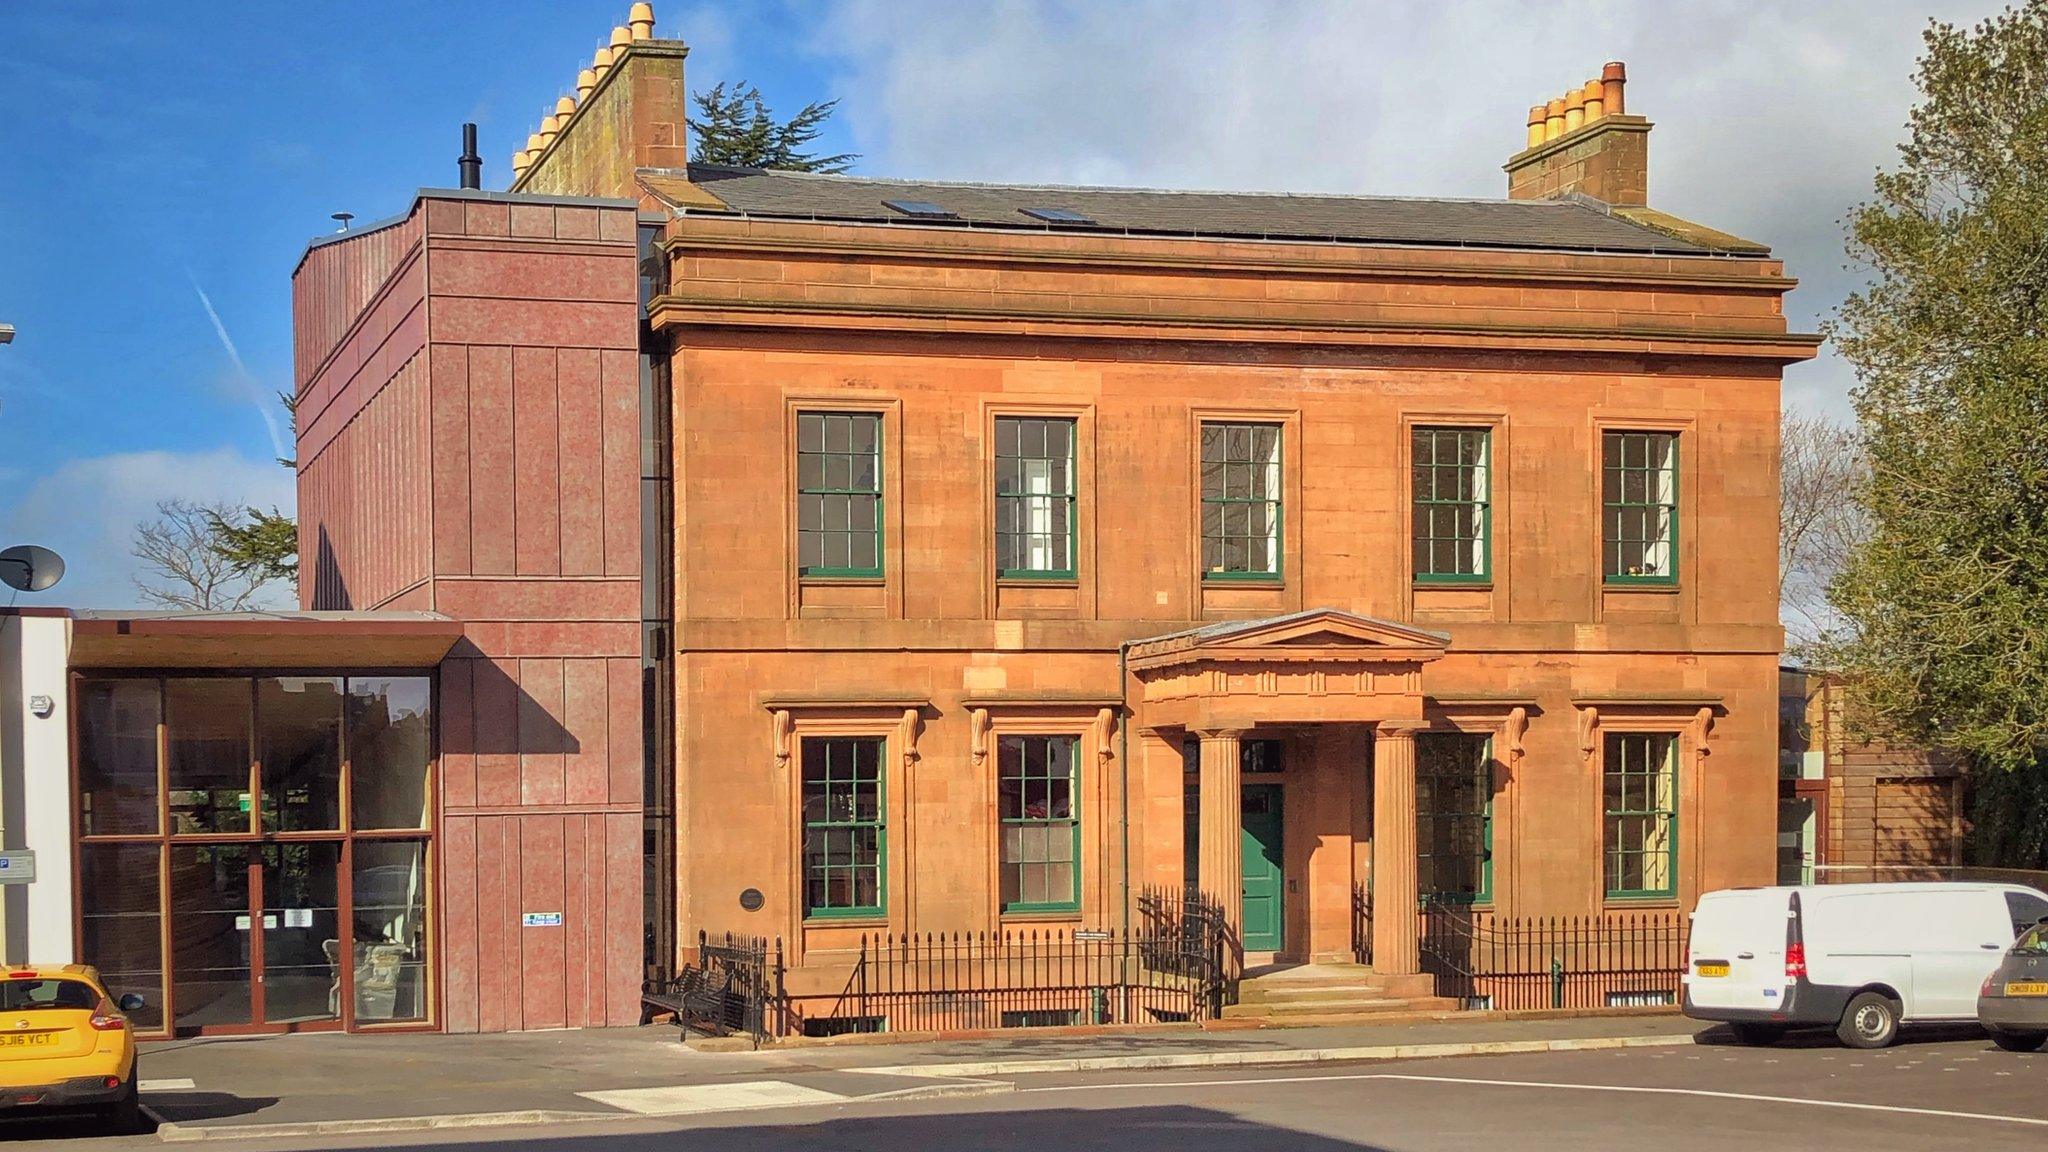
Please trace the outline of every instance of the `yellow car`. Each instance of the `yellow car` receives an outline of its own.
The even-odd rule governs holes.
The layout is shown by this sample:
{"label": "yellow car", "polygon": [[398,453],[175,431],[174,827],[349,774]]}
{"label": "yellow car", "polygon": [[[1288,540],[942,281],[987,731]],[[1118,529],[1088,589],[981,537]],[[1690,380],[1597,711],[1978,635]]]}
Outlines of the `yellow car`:
{"label": "yellow car", "polygon": [[114,1003],[93,968],[82,965],[44,966],[29,965],[0,968],[0,1117],[32,1111],[84,1111],[97,1113],[126,1131],[140,1128],[136,1048],[127,1014],[144,1006],[141,997],[131,994]]}

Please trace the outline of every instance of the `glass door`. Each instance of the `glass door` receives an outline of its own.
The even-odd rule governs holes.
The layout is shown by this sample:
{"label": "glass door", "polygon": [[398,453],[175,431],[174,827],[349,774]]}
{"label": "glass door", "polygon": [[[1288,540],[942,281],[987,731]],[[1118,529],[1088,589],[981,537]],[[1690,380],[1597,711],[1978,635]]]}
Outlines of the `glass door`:
{"label": "glass door", "polygon": [[170,926],[173,1012],[179,1029],[246,1029],[257,1023],[256,950],[261,946],[257,931],[249,845],[175,844],[169,850]]}
{"label": "glass door", "polygon": [[345,978],[344,961],[347,951],[339,900],[342,846],[338,841],[267,843],[261,850],[262,935],[261,964],[258,980],[262,987],[262,1024],[298,1026],[339,1023]]}

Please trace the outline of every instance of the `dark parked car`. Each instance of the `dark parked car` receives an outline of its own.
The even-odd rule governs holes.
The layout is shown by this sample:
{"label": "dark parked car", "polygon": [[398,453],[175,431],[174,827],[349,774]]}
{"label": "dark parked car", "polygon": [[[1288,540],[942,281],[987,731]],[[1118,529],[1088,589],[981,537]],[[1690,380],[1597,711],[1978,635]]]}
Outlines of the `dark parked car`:
{"label": "dark parked car", "polygon": [[2028,1052],[2039,1050],[2048,1039],[2048,919],[2022,934],[2008,951],[1999,967],[1983,982],[1978,1001],[1978,1018],[1998,1045],[2007,1051]]}

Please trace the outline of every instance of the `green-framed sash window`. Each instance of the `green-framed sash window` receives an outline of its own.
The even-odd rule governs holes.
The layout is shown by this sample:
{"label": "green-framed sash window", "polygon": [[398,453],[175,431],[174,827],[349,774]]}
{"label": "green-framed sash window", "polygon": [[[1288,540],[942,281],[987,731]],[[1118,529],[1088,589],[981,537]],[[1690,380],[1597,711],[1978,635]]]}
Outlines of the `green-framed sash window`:
{"label": "green-framed sash window", "polygon": [[886,837],[883,770],[885,742],[882,738],[806,737],[801,740],[804,889],[805,912],[808,917],[873,916],[884,913]]}
{"label": "green-framed sash window", "polygon": [[1678,435],[1668,432],[1608,431],[1603,433],[1603,531],[1605,581],[1615,584],[1644,583],[1675,583],[1679,523],[1678,500]]}
{"label": "green-framed sash window", "polygon": [[1419,890],[1424,900],[1451,903],[1482,903],[1491,899],[1492,867],[1492,804],[1493,782],[1491,739],[1487,735],[1450,732],[1425,732],[1416,736],[1416,770],[1417,845]]}
{"label": "green-framed sash window", "polygon": [[996,542],[998,574],[1005,577],[1068,578],[1076,576],[1075,420],[1069,418],[1001,417],[996,418]]}
{"label": "green-framed sash window", "polygon": [[1281,455],[1281,426],[1274,424],[1222,422],[1201,424],[1201,507],[1203,574],[1207,580],[1275,580],[1282,576],[1283,502]]}
{"label": "green-framed sash window", "polygon": [[798,561],[800,574],[818,576],[878,577],[882,575],[883,511],[881,450],[883,417],[876,413],[804,412],[797,414],[797,481]]}
{"label": "green-framed sash window", "polygon": [[1491,579],[1490,541],[1491,432],[1488,428],[1417,427],[1412,430],[1411,459],[1413,576],[1417,582],[1481,583]]}
{"label": "green-framed sash window", "polygon": [[1677,891],[1678,836],[1676,767],[1680,740],[1675,733],[1607,733],[1603,740],[1605,885],[1609,897],[1672,897]]}
{"label": "green-framed sash window", "polygon": [[1075,911],[1080,907],[1080,823],[1077,811],[1079,737],[1073,736],[1006,735],[998,738],[1001,898],[1004,912]]}

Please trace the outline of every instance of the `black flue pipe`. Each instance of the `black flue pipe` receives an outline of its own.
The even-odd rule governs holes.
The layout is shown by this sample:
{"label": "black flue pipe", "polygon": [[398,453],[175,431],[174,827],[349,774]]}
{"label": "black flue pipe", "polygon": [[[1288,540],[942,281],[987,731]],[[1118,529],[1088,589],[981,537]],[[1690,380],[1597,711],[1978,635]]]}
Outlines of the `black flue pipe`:
{"label": "black flue pipe", "polygon": [[473,123],[464,123],[462,127],[463,153],[458,161],[460,176],[460,187],[464,189],[480,189],[482,160],[477,151],[477,125]]}

